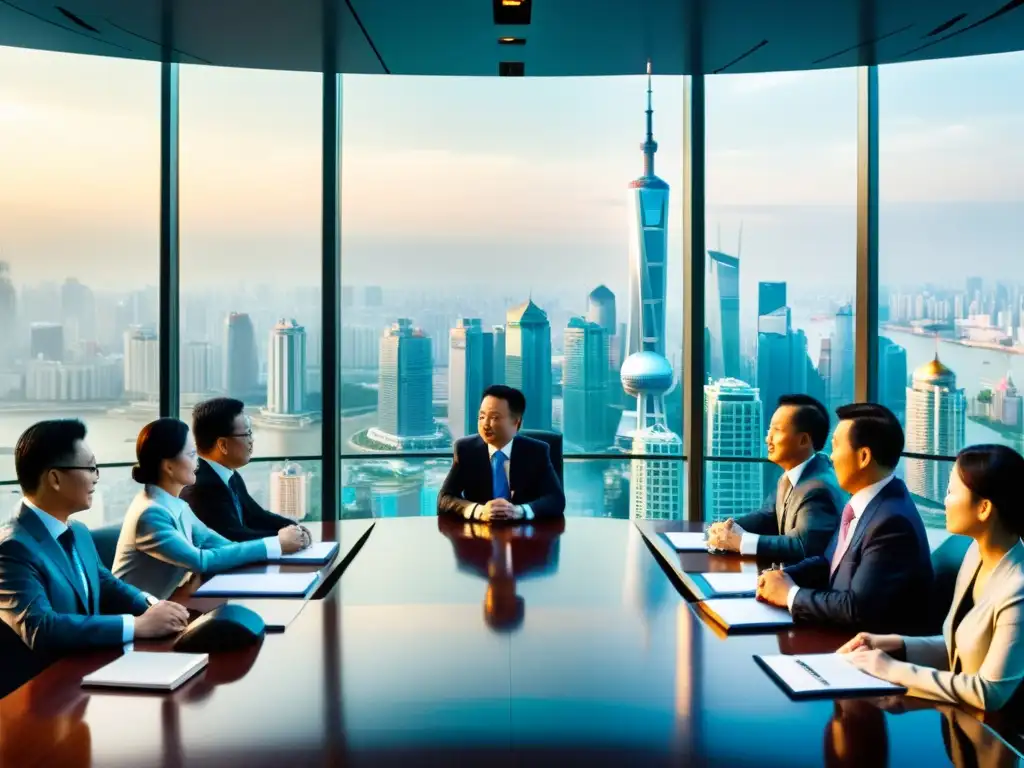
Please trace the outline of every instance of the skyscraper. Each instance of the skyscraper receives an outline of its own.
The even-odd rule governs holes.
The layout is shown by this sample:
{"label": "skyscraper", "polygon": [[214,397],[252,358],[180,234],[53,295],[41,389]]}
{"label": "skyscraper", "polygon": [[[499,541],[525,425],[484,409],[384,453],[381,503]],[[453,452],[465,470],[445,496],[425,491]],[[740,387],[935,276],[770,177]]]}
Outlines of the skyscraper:
{"label": "skyscraper", "polygon": [[30,359],[40,359],[61,362],[64,358],[64,330],[61,324],[49,322],[35,322],[30,325]]}
{"label": "skyscraper", "polygon": [[[906,391],[907,410],[905,450],[909,453],[955,456],[965,445],[967,399],[964,390],[957,388],[955,373],[940,362],[937,355],[934,359],[914,371],[910,387]],[[942,461],[906,458],[905,463],[905,478],[908,489],[912,493],[938,503],[944,499],[952,463]]]}
{"label": "skyscraper", "polygon": [[259,364],[252,320],[248,314],[233,312],[226,317],[225,365],[224,378],[226,391],[229,396],[241,399],[251,398],[258,387],[259,375]]}
{"label": "skyscraper", "polygon": [[309,475],[298,463],[288,462],[282,467],[271,472],[270,485],[270,511],[296,521],[300,521],[308,515]]}
{"label": "skyscraper", "polygon": [[125,394],[130,398],[154,400],[159,394],[159,341],[155,330],[135,326],[125,332],[124,381]]}
{"label": "skyscraper", "polygon": [[552,417],[551,331],[547,316],[532,300],[507,310],[505,339],[506,343],[505,376],[506,384],[524,392],[527,405],[522,427],[532,429],[551,429]]}
{"label": "skyscraper", "polygon": [[787,306],[787,287],[785,282],[758,282],[758,290],[759,296],[758,301],[758,316],[767,315],[782,307]]}
{"label": "skyscraper", "polygon": [[762,455],[764,432],[763,407],[758,390],[737,379],[723,379],[704,387],[706,451],[707,461],[706,480],[708,507],[707,516],[712,522],[747,513],[759,507],[764,499],[763,473],[760,463],[755,461],[712,461],[712,457],[760,459]]}
{"label": "skyscraper", "polygon": [[61,322],[65,329],[66,343],[68,348],[77,351],[81,342],[96,341],[96,307],[95,298],[92,290],[75,278],[68,277],[61,287]]}
{"label": "skyscraper", "polygon": [[739,290],[739,258],[720,252],[709,250],[707,265],[706,300],[706,318],[709,341],[708,375],[712,379],[737,378],[740,373]]}
{"label": "skyscraper", "polygon": [[564,358],[562,383],[563,399],[563,432],[565,440],[585,451],[603,449],[610,445],[612,436],[608,434],[608,397],[609,337],[604,327],[581,317],[572,317],[564,333]]}
{"label": "skyscraper", "polygon": [[835,321],[835,331],[832,338],[830,365],[830,399],[829,408],[833,413],[839,406],[852,402],[854,398],[854,318],[852,306],[847,304],[837,310]]}
{"label": "skyscraper", "polygon": [[396,437],[419,437],[433,435],[435,431],[432,408],[432,377],[433,369],[431,340],[422,330],[413,326],[410,319],[400,317],[384,334],[380,341],[379,394],[378,410],[379,430]]}
{"label": "skyscraper", "polygon": [[600,326],[610,338],[617,333],[615,297],[613,292],[604,285],[600,285],[588,295],[586,320]]}
{"label": "skyscraper", "polygon": [[270,332],[268,359],[267,410],[270,414],[281,415],[297,415],[305,412],[306,388],[306,333],[304,328],[293,319],[281,319]]}
{"label": "skyscraper", "polygon": [[878,337],[878,356],[879,360],[878,375],[879,402],[894,412],[901,423],[905,421],[906,415],[908,372],[907,353],[905,348],[886,337]]}
{"label": "skyscraper", "polygon": [[492,383],[491,379],[493,368],[493,334],[484,331],[480,318],[462,318],[450,332],[449,372],[448,383],[448,423],[452,438],[456,439],[476,432],[478,410],[483,390]]}
{"label": "skyscraper", "polygon": [[492,335],[492,355],[490,379],[492,384],[505,384],[506,380],[506,336],[505,327],[501,325],[494,325],[491,331]]}
{"label": "skyscraper", "polygon": [[204,395],[214,392],[220,388],[219,376],[220,372],[217,367],[216,352],[210,342],[200,341],[188,341],[183,344],[181,355],[182,374],[180,386],[181,392],[199,395]]}
{"label": "skyscraper", "polygon": [[6,262],[0,261],[0,329],[4,329],[4,333],[0,333],[0,365],[6,364],[12,359],[17,348],[17,340],[19,336],[17,304],[17,292],[14,285],[9,266]]}

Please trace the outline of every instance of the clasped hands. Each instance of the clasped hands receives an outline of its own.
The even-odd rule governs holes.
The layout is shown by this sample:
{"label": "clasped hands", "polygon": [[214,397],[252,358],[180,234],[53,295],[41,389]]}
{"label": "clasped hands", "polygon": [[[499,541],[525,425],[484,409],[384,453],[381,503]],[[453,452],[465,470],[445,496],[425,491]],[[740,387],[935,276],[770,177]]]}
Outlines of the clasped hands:
{"label": "clasped hands", "polygon": [[886,679],[891,668],[896,661],[890,654],[904,648],[904,642],[902,636],[893,634],[884,635],[860,632],[838,649],[837,653],[849,655],[847,660],[854,666],[875,677]]}
{"label": "clasped hands", "polygon": [[516,521],[525,519],[525,511],[521,505],[514,505],[509,501],[503,498],[496,498],[478,507],[474,516],[479,520],[487,522],[508,521]]}
{"label": "clasped hands", "polygon": [[277,535],[281,547],[282,553],[287,554],[297,552],[310,546],[312,542],[311,534],[308,529],[300,525],[290,525],[279,530]]}
{"label": "clasped hands", "polygon": [[745,532],[733,519],[729,519],[711,524],[706,533],[708,548],[717,550],[739,552],[742,537]]}

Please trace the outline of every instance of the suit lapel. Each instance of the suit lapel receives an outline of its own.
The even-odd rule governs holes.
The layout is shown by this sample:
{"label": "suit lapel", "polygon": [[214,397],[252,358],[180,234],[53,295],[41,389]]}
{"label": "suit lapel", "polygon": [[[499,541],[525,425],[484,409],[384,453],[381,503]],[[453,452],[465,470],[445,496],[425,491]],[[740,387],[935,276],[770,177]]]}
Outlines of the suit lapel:
{"label": "suit lapel", "polygon": [[[954,593],[950,608],[949,615],[955,618],[958,614],[962,602],[966,596],[967,589],[973,584],[980,565],[980,557],[967,568],[961,567],[955,584]],[[944,637],[949,656],[949,670],[954,672],[956,662],[959,654],[956,646],[953,620],[944,623]]]}
{"label": "suit lapel", "polygon": [[[519,469],[521,469],[521,451],[520,446],[522,442],[517,438],[513,438],[510,454],[508,470],[509,470],[509,477],[510,501],[515,504],[515,494],[518,487],[518,478],[520,474]],[[520,460],[513,461],[518,456]]]}
{"label": "suit lapel", "polygon": [[492,471],[487,444],[477,435],[472,446],[471,457],[476,466],[471,469],[471,477],[475,477],[479,484],[477,498],[492,499],[493,488]]}
{"label": "suit lapel", "polygon": [[54,569],[64,575],[78,597],[83,609],[88,610],[81,579],[60,544],[54,539],[34,511],[23,505],[20,512],[18,522],[36,540],[40,547],[40,551],[50,562]]}
{"label": "suit lapel", "polygon": [[858,547],[863,538],[873,516],[883,501],[898,494],[903,487],[900,480],[893,478],[869,503],[857,522],[851,539],[843,555],[843,559]]}

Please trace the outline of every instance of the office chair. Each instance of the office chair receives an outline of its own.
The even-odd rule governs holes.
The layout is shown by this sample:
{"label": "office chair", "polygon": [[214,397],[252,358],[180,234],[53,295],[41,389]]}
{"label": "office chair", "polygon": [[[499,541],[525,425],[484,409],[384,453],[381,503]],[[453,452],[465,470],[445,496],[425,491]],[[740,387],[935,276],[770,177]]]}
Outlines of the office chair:
{"label": "office chair", "polygon": [[96,547],[100,560],[107,569],[111,569],[113,564],[117,544],[121,531],[121,523],[114,523],[108,525],[90,529],[94,544]]}
{"label": "office chair", "polygon": [[563,439],[561,434],[556,432],[546,430],[524,429],[518,433],[524,436],[545,442],[549,447],[552,464],[560,483],[564,489],[563,470]]}
{"label": "office chair", "polygon": [[952,604],[957,576],[967,550],[973,541],[970,537],[952,534],[932,552],[931,559],[934,575],[934,583],[931,598],[929,621],[929,629],[936,634],[941,634],[944,621]]}

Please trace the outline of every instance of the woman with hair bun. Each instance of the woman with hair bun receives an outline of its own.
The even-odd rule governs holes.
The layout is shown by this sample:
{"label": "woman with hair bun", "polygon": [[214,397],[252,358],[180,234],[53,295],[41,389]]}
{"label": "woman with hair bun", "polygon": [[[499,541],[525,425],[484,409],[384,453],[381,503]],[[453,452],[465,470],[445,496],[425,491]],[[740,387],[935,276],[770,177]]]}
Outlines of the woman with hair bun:
{"label": "woman with hair bun", "polygon": [[211,530],[197,518],[187,503],[178,497],[182,489],[194,483],[198,452],[187,424],[177,419],[161,418],[145,426],[139,434],[136,445],[137,463],[132,470],[133,479],[144,486],[130,506],[123,523],[112,570],[118,578],[162,599],[169,598],[176,588],[194,574],[207,576],[297,551],[303,547],[304,537],[296,526],[281,529],[276,536],[245,542],[232,542]]}
{"label": "woman with hair bun", "polygon": [[1024,545],[1021,540],[1024,529],[1024,457],[1003,445],[979,445],[966,448],[958,456],[951,473],[945,504],[947,530],[973,539],[958,574],[952,605],[943,624],[943,636],[913,637],[860,633],[838,650],[848,654],[851,663],[872,675],[908,687],[909,694],[991,711],[1002,709],[1015,695],[1024,676]]}

